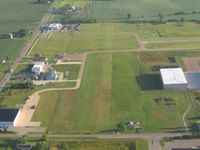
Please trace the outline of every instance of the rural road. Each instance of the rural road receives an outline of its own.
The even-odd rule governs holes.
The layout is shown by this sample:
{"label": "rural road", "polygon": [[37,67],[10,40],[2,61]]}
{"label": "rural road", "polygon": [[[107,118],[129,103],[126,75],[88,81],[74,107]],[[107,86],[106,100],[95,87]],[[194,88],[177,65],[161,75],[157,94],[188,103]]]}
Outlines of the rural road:
{"label": "rural road", "polygon": [[54,1],[52,5],[50,7],[48,11],[44,16],[35,30],[32,35],[30,39],[28,40],[23,48],[17,55],[15,62],[12,63],[9,68],[9,71],[6,72],[0,82],[0,92],[1,92],[6,84],[9,80],[13,70],[15,70],[22,59],[23,56],[27,56],[26,55],[31,48],[34,43],[37,39],[40,33],[40,28],[44,25],[48,23],[49,18],[51,15],[51,13],[50,13],[53,7],[57,2],[58,1]]}

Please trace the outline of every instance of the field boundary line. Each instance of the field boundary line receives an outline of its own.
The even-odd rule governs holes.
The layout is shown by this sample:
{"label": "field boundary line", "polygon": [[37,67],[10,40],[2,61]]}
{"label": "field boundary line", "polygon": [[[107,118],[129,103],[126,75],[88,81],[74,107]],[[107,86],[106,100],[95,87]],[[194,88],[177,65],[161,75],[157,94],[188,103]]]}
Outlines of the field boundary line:
{"label": "field boundary line", "polygon": [[32,50],[35,46],[39,39],[37,39],[32,46],[27,55],[28,57],[29,55],[32,51]]}

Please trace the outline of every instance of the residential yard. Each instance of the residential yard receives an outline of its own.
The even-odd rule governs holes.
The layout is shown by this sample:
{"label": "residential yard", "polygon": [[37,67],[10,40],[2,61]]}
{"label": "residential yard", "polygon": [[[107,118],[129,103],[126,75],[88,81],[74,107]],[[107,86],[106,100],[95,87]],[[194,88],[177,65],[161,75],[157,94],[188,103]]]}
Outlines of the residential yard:
{"label": "residential yard", "polygon": [[[64,73],[64,78],[70,80],[75,80],[79,77],[78,76],[80,68],[80,65],[53,65],[55,66],[51,66],[58,72],[60,72]],[[68,75],[65,74],[68,72]]]}
{"label": "residential yard", "polygon": [[[116,50],[125,50],[136,49],[138,46],[137,42],[134,35],[134,32],[130,32],[130,30],[134,28],[129,25],[123,24],[118,25],[112,24],[106,25],[102,24],[84,24],[84,25],[80,27],[84,29],[79,33],[53,33],[50,39],[40,39],[37,43],[32,50],[31,55],[38,54],[51,57],[57,53],[83,53],[91,51]],[[127,27],[129,28],[127,29],[123,29]]]}
{"label": "residential yard", "polygon": [[[183,125],[182,116],[188,105],[186,98],[188,92],[174,91],[162,91],[160,87],[156,89],[154,87],[155,82],[159,80],[157,79],[150,82],[152,89],[145,90],[141,90],[141,81],[139,68],[137,60],[136,53],[108,53],[104,54],[93,54],[88,57],[84,74],[80,90],[74,91],[54,91],[43,93],[41,95],[41,99],[33,118],[34,121],[42,121],[42,126],[48,126],[48,133],[79,133],[112,132],[120,121],[138,121],[142,123],[143,128],[143,132],[156,132],[179,131]],[[160,97],[161,95],[175,99],[177,105],[162,105],[156,103],[154,99]]]}

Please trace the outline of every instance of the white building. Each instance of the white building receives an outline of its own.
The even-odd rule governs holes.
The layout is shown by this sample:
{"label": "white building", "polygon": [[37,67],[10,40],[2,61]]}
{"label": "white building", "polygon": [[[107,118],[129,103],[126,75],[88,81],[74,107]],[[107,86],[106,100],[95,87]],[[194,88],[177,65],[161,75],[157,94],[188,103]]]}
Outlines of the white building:
{"label": "white building", "polygon": [[18,120],[20,115],[20,110],[18,109],[0,109],[0,127],[3,127],[16,126]]}
{"label": "white building", "polygon": [[39,75],[40,73],[44,71],[44,62],[36,62],[32,68],[32,72]]}
{"label": "white building", "polygon": [[49,25],[48,29],[51,30],[60,30],[62,28],[62,24],[57,23],[53,23]]}
{"label": "white building", "polygon": [[187,89],[188,85],[188,83],[185,76],[183,71],[182,68],[170,68],[166,69],[160,69],[161,76],[163,85],[164,90],[165,89]]}

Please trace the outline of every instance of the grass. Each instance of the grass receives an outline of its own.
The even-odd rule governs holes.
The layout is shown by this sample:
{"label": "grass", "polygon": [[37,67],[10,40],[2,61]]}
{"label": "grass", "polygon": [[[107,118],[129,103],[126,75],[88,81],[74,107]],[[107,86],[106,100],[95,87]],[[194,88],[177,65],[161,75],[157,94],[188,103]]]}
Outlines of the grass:
{"label": "grass", "polygon": [[200,42],[198,41],[192,41],[188,42],[173,42],[157,43],[150,43],[146,45],[146,48],[152,49],[156,49],[171,48],[200,48]]}
{"label": "grass", "polygon": [[20,48],[21,48],[22,44],[25,40],[26,39],[15,39],[13,40],[0,40],[0,51],[1,55],[0,56],[0,60],[6,59],[7,56],[10,59],[8,60],[13,60]]}
{"label": "grass", "polygon": [[[119,150],[128,150],[126,149],[135,150],[148,150],[148,145],[147,141],[140,139],[109,139],[105,140],[92,138],[92,139],[85,138],[79,139],[80,138],[69,139],[71,138],[57,139],[59,138],[53,139],[51,137],[47,143],[51,145],[50,148],[54,150],[58,150],[61,149],[60,145],[65,144],[71,150],[114,150],[112,149]],[[0,146],[1,144],[0,150],[3,150],[16,147],[16,144],[20,143],[20,139],[15,139],[17,138],[13,139],[0,139]],[[28,138],[27,143],[32,145],[33,147],[37,142],[41,142],[41,139],[35,138]]]}
{"label": "grass", "polygon": [[[57,53],[84,53],[89,51],[93,51],[114,50],[121,50],[134,49],[138,47],[135,37],[133,33],[129,32],[129,31],[134,28],[129,25],[123,24],[116,25],[114,24],[100,25],[102,24],[93,24],[91,25],[85,24],[81,26],[82,30],[82,32],[78,33],[55,33],[49,38],[51,39],[40,39],[32,50],[31,55],[37,54],[41,54],[47,56],[52,56],[56,54]],[[123,29],[127,27],[129,29]],[[91,30],[88,29],[91,28]]]}
{"label": "grass", "polygon": [[80,69],[80,65],[53,65],[55,66],[51,66],[58,72],[63,72],[65,74],[67,70],[69,73],[69,75],[64,78],[67,78],[69,80],[74,80],[78,78],[79,71]]}
{"label": "grass", "polygon": [[[59,88],[74,87],[76,83],[74,82],[64,82],[60,83],[51,83],[44,85],[46,86],[40,85],[42,86],[37,86],[33,89],[10,89],[6,92],[0,94],[0,96],[4,96],[5,98],[3,102],[0,104],[5,105],[6,108],[12,108],[18,106],[22,104],[24,104],[28,97],[29,96],[33,93],[39,90],[51,88]],[[6,85],[9,86],[9,83]]]}
{"label": "grass", "polygon": [[8,71],[9,63],[3,63],[5,64],[0,64],[0,69],[1,67],[0,72],[0,80],[3,76],[5,71],[6,73],[7,69]]}
{"label": "grass", "polygon": [[[90,55],[87,61],[82,83],[80,90],[64,92],[60,91],[55,91],[43,93],[41,95],[41,99],[33,118],[34,121],[42,121],[42,126],[47,126],[49,133],[80,133],[111,132],[116,128],[116,124],[122,121],[132,120],[141,122],[143,127],[143,132],[159,132],[176,131],[183,126],[182,117],[183,112],[188,106],[185,96],[188,92],[175,91],[177,92],[170,91],[154,90],[141,90],[140,84],[140,80],[138,81],[136,77],[140,75],[140,71],[138,69],[138,63],[136,59],[136,53],[126,53],[116,54],[109,53],[105,54],[94,54]],[[178,105],[174,106],[157,105],[153,99],[161,95],[175,98]],[[50,113],[43,113],[48,111]],[[153,81],[152,84],[156,84]]]}
{"label": "grass", "polygon": [[169,23],[165,24],[154,25],[150,24],[141,24],[137,25],[137,31],[141,38],[145,40],[151,41],[152,40],[157,40],[166,39],[170,40],[177,39],[188,39],[188,37],[191,41],[192,37],[194,38],[199,38],[200,30],[199,25],[194,23],[182,23],[182,25],[179,25],[175,23]]}
{"label": "grass", "polygon": [[[181,11],[193,13],[191,12],[195,11],[199,11],[198,5],[200,4],[199,0],[186,1],[188,0],[176,0],[172,1],[168,0],[159,1],[153,0],[145,0],[141,1],[135,0],[124,0],[121,4],[121,0],[109,1],[103,1],[95,0],[93,3],[91,13],[90,11],[90,16],[93,18],[97,19],[97,21],[104,22],[102,21],[114,22],[118,22],[122,21],[127,20],[127,15],[128,13],[132,14],[131,20],[158,20],[158,13],[160,12],[164,15],[164,19],[179,19],[184,16],[185,20],[192,19],[198,19],[197,14],[183,15],[172,15],[173,13]],[[155,6],[157,6],[156,8],[155,10]]]}

